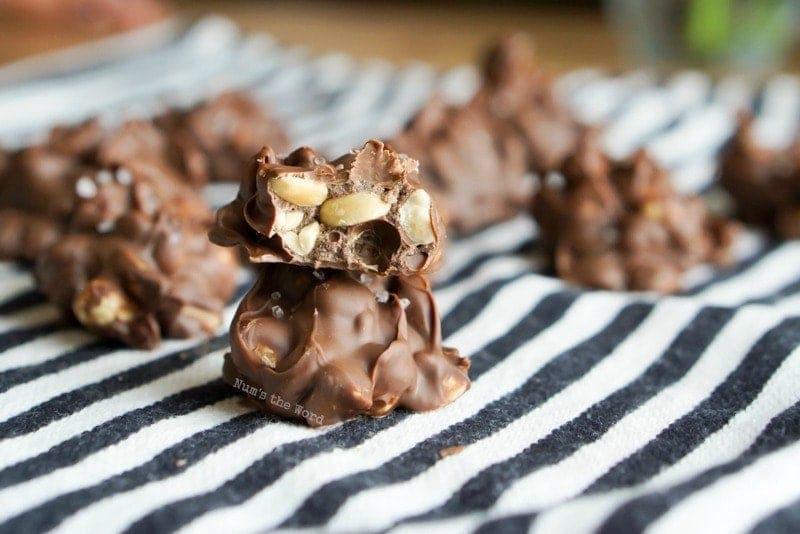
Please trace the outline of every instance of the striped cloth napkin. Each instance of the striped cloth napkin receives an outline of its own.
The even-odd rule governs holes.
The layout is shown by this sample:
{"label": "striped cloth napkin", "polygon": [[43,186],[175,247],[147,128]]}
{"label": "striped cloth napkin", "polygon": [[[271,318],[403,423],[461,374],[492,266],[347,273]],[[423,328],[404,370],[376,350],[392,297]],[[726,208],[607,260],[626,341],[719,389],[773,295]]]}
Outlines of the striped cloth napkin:
{"label": "striped cloth napkin", "polygon": [[[228,343],[224,329],[207,341],[172,340],[149,352],[126,349],[57,322],[57,312],[34,291],[30,273],[14,264],[0,264],[0,533],[59,531],[193,532],[291,530],[427,532],[479,531],[492,532],[689,532],[798,532],[800,517],[800,242],[774,242],[753,231],[740,242],[741,264],[725,272],[702,267],[689,273],[682,296],[585,291],[564,284],[547,271],[538,250],[535,223],[524,215],[453,243],[436,285],[446,342],[472,357],[473,388],[454,404],[430,413],[395,412],[381,419],[359,420],[315,430],[252,411],[220,379],[221,357]],[[45,78],[14,78],[31,65],[0,68],[0,106],[0,142],[11,147],[33,142],[54,122],[75,121],[99,112],[107,123],[154,113],[168,105],[185,105],[232,86],[248,89],[283,118],[296,144],[310,144],[330,154],[341,153],[371,137],[391,137],[435,90],[458,102],[471,96],[477,77],[470,67],[441,73],[422,63],[398,66],[379,61],[357,62],[343,55],[310,56],[304,49],[282,47],[266,36],[244,36],[227,20],[209,17],[148,50]],[[615,77],[588,68],[565,75],[558,82],[559,93],[582,121],[603,126],[606,151],[619,157],[643,146],[672,171],[677,187],[715,199],[715,155],[734,129],[736,110],[747,106],[757,113],[764,144],[781,145],[795,135],[800,117],[800,80],[780,75],[757,87],[735,77],[713,81],[699,72],[683,72],[663,80],[643,70]],[[229,185],[211,187],[208,199],[219,204],[233,196]],[[243,273],[239,297],[250,283]],[[234,302],[224,312],[230,321]]]}

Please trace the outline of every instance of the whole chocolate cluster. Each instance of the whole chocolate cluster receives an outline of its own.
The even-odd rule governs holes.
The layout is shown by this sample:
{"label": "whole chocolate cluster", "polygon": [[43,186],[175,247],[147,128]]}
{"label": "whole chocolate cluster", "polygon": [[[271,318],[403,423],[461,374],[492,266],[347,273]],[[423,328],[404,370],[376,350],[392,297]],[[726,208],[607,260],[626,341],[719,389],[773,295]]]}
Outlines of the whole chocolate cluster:
{"label": "whole chocolate cluster", "polygon": [[[443,207],[446,225],[456,233],[470,232],[531,209],[541,229],[541,240],[560,278],[591,287],[669,292],[679,291],[685,270],[704,261],[725,265],[733,261],[731,249],[738,226],[708,212],[701,198],[681,195],[672,188],[668,174],[642,152],[626,161],[612,162],[602,153],[595,130],[578,123],[556,97],[552,78],[536,61],[531,43],[522,35],[513,35],[490,49],[483,62],[482,83],[474,97],[464,105],[447,105],[438,97],[429,102],[390,143],[420,161],[421,180]],[[799,212],[785,209],[777,216],[783,229],[800,220]],[[761,192],[760,205],[774,205],[789,188],[784,187],[771,193]],[[746,180],[729,177],[729,189],[748,195]],[[753,177],[755,167],[731,165]],[[795,191],[787,197],[799,198]]]}
{"label": "whole chocolate cluster", "polygon": [[243,247],[250,261],[259,265],[257,281],[241,302],[230,329],[231,351],[225,358],[225,379],[262,409],[282,416],[298,418],[313,426],[327,425],[361,415],[382,416],[399,406],[414,410],[429,410],[453,401],[469,387],[468,361],[454,349],[442,347],[440,319],[425,273],[434,269],[440,256],[444,233],[436,205],[417,179],[417,162],[376,141],[368,141],[363,148],[329,162],[309,148],[300,148],[281,160],[266,146],[255,158],[248,175],[243,178],[237,199],[219,211],[210,238],[219,245]]}
{"label": "whole chocolate cluster", "polygon": [[[208,181],[229,179],[259,147],[266,132],[277,132],[273,121],[243,94],[227,94],[185,111],[170,111],[153,121],[131,120],[109,131],[95,118],[76,126],[54,128],[45,142],[0,157],[0,258],[34,262],[37,287],[67,314],[94,331],[137,347],[153,348],[165,337],[185,337],[213,333],[221,322],[221,310],[234,292],[237,262],[232,251],[211,245],[206,236],[214,215],[195,189]],[[276,134],[279,144],[285,140],[282,134]]]}
{"label": "whole chocolate cluster", "polygon": [[670,294],[681,289],[682,276],[686,269],[699,263],[710,262],[724,265],[732,262],[731,247],[739,229],[738,225],[710,213],[699,197],[681,195],[674,190],[667,173],[641,151],[627,161],[611,162],[602,152],[596,134],[590,132],[585,136],[576,152],[565,160],[560,178],[544,182],[533,203],[533,213],[540,226],[542,242],[552,255],[557,274],[565,280],[588,286],[618,290],[652,290]]}
{"label": "whole chocolate cluster", "polygon": [[759,145],[754,135],[754,121],[750,118],[742,118],[736,134],[729,144],[722,161],[721,183],[734,199],[738,215],[746,222],[767,227],[783,238],[792,239],[800,239],[800,136],[788,147],[780,149],[769,149]]}
{"label": "whole chocolate cluster", "polygon": [[448,228],[458,234],[471,232],[527,210],[535,191],[534,173],[542,174],[559,169],[565,158],[575,149],[580,136],[580,128],[567,111],[555,98],[551,78],[536,62],[531,45],[523,35],[515,35],[501,41],[487,53],[483,67],[483,83],[475,96],[464,105],[446,105],[438,96],[431,100],[390,143],[393,147],[419,160],[421,179],[440,203]]}

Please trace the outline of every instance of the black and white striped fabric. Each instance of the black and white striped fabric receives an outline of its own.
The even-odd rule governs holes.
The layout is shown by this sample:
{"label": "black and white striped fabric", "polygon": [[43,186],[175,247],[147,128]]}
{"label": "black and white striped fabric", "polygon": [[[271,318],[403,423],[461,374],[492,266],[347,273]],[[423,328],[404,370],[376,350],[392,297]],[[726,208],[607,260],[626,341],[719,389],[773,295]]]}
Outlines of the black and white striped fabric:
{"label": "black and white striped fabric", "polygon": [[[446,342],[472,357],[473,388],[452,405],[430,413],[397,413],[316,430],[253,412],[220,379],[221,357],[228,345],[224,330],[208,341],[169,341],[151,352],[126,349],[57,322],[57,313],[34,291],[29,271],[6,263],[0,273],[0,531],[250,532],[267,530],[437,532],[739,531],[787,532],[800,530],[800,242],[771,242],[754,232],[741,240],[741,265],[724,273],[700,268],[687,275],[687,293],[676,297],[580,290],[555,279],[537,253],[535,224],[525,216],[452,243],[436,289]],[[281,47],[266,37],[242,36],[229,21],[210,17],[145,53],[50,78],[10,83],[0,90],[0,139],[9,146],[32,142],[51,124],[101,112],[108,122],[195,100],[228,87],[246,87],[284,118],[297,144],[311,144],[335,155],[374,137],[390,136],[437,89],[453,100],[468,99],[477,81],[471,68],[439,73],[423,63],[398,67],[379,61],[358,62],[340,55],[312,56],[302,49]],[[645,71],[614,77],[585,69],[560,78],[559,91],[583,121],[604,125],[607,151],[620,157],[643,145],[672,170],[681,190],[705,192],[712,203],[718,198],[711,187],[717,150],[733,131],[737,107],[754,106],[765,144],[780,145],[793,136],[800,117],[800,81],[783,75],[757,87],[735,78],[713,81],[696,71],[659,79]],[[211,200],[223,201],[233,192],[216,186]],[[461,452],[440,459],[440,449],[463,445]],[[0,79],[12,78],[19,66],[0,69]],[[249,283],[243,275],[240,296]]]}

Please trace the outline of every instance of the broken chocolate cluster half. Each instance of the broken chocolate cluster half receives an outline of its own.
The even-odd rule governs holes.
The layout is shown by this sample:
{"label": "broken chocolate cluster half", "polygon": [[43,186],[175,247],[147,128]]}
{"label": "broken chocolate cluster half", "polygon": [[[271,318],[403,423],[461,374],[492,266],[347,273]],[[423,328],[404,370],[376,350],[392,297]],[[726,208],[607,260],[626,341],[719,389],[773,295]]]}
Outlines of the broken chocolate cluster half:
{"label": "broken chocolate cluster half", "polygon": [[417,162],[371,140],[361,149],[327,163],[310,148],[300,148],[281,161],[266,147],[255,158],[249,174],[243,179],[237,199],[219,211],[211,239],[220,245],[243,247],[252,262],[259,264],[256,283],[242,301],[230,328],[231,351],[225,358],[224,374],[226,381],[267,412],[300,419],[313,426],[327,425],[362,415],[383,416],[399,406],[414,410],[430,410],[451,402],[469,388],[469,360],[441,344],[440,318],[425,273],[436,267],[444,236],[435,202],[416,180]]}
{"label": "broken chocolate cluster half", "polygon": [[243,245],[252,263],[281,262],[316,267],[368,272],[384,275],[410,274],[430,272],[439,262],[444,229],[430,195],[418,181],[417,162],[373,140],[366,143],[363,148],[329,162],[308,147],[296,150],[283,159],[278,159],[271,148],[265,148],[256,156],[235,200],[219,211],[212,239],[223,246]]}

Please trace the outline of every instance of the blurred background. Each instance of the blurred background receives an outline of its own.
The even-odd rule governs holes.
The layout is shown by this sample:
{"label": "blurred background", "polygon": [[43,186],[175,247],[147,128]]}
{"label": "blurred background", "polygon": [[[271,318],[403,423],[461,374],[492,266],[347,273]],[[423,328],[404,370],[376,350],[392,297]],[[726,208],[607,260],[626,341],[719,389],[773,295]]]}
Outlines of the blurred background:
{"label": "blurred background", "polygon": [[797,46],[800,0],[644,0],[491,2],[421,2],[214,0],[175,0],[167,3],[156,0],[0,0],[0,62],[4,63],[178,15],[193,17],[215,12],[229,17],[245,30],[267,31],[285,43],[306,45],[313,51],[341,51],[356,57],[379,57],[397,61],[418,59],[443,67],[474,61],[485,45],[499,35],[519,29],[534,34],[543,64],[558,72],[589,65],[621,70],[642,63],[667,69],[690,65],[718,71],[747,71],[759,76],[776,70],[800,71],[800,53]]}

